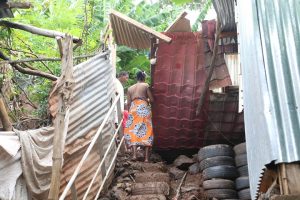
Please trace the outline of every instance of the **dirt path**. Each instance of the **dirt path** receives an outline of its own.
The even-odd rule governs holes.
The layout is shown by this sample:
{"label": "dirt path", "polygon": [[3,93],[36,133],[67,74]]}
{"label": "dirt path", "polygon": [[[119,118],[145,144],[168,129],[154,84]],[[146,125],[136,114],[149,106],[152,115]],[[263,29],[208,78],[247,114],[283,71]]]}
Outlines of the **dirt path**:
{"label": "dirt path", "polygon": [[[165,164],[157,154],[151,154],[151,163],[146,163],[139,161],[134,162],[130,160],[130,155],[126,154],[118,155],[115,171],[115,177],[109,190],[104,194],[100,200],[161,200],[174,199],[176,192],[185,172],[187,172],[187,174],[180,189],[180,197],[176,200],[206,200],[203,194],[203,190],[201,187],[202,177],[200,173],[194,173],[188,172],[188,166],[193,163],[180,163],[180,167],[174,164],[170,165]],[[142,158],[141,154],[140,158]]]}

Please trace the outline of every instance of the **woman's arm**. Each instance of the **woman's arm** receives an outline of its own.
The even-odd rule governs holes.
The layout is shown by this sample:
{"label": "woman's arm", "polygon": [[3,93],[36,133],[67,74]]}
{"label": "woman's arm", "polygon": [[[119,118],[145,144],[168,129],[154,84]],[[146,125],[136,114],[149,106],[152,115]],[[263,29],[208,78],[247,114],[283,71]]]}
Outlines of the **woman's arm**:
{"label": "woman's arm", "polygon": [[127,93],[127,105],[128,111],[130,110],[131,100],[132,102],[130,93],[128,90]]}
{"label": "woman's arm", "polygon": [[150,89],[150,87],[148,87],[147,90],[147,95],[151,103],[155,101],[154,100],[152,93]]}

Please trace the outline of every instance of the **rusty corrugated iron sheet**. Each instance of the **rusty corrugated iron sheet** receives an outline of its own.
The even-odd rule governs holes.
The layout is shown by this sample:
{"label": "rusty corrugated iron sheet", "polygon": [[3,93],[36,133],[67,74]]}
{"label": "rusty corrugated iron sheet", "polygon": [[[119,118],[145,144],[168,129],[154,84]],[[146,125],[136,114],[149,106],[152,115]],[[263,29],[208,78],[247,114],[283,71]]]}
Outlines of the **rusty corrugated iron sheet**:
{"label": "rusty corrugated iron sheet", "polygon": [[157,38],[167,42],[171,42],[171,39],[164,35],[142,24],[116,11],[112,11],[110,14],[110,22],[116,44],[120,45],[124,45],[132,48],[139,49],[149,49],[150,47],[151,38]]}
{"label": "rusty corrugated iron sheet", "polygon": [[220,143],[224,143],[232,145],[235,145],[245,141],[244,121],[244,117],[243,112],[238,114],[239,98],[238,87],[233,88],[231,87],[227,87],[225,93],[210,93],[210,98],[208,108],[208,118],[207,123],[205,129],[204,145],[208,145]]}
{"label": "rusty corrugated iron sheet", "polygon": [[291,162],[300,161],[300,112],[299,108],[300,102],[300,78],[299,74],[300,64],[300,29],[299,2],[295,1],[274,1],[270,0],[258,1],[244,0],[242,1],[237,1],[238,5],[237,9],[239,18],[238,24],[240,47],[240,56],[243,73],[244,101],[245,122],[247,147],[251,194],[253,199],[255,198],[260,182],[261,175],[266,165],[273,161],[276,163]]}
{"label": "rusty corrugated iron sheet", "polygon": [[157,52],[157,62],[154,69],[153,76],[153,92],[155,100],[153,107],[153,120],[155,139],[154,143],[155,147],[160,149],[183,148],[198,148],[203,142],[203,135],[206,119],[204,115],[196,117],[195,112],[201,91],[204,85],[206,76],[204,60],[203,42],[199,42],[202,34],[198,33],[186,32],[188,33],[165,33],[173,39],[172,44],[160,43]]}
{"label": "rusty corrugated iron sheet", "polygon": [[[90,59],[74,67],[74,76],[75,84],[71,107],[70,110],[70,117],[65,149],[64,154],[64,159],[65,159],[62,171],[61,186],[60,191],[62,192],[86,150],[91,140],[104,118],[110,107],[114,93],[112,67],[108,58],[110,52],[105,52]],[[102,147],[98,144],[96,144],[86,161],[80,173],[75,182],[78,198],[81,199],[88,186],[100,162],[100,150],[103,149],[105,151],[113,134],[113,115],[110,121],[105,127],[102,134]],[[92,199],[96,194],[100,186],[101,174],[94,184],[88,197],[88,199]],[[54,96],[49,100],[50,104],[50,110],[53,112],[56,108],[56,100]],[[114,152],[114,147],[106,161],[108,162]],[[69,195],[67,198],[71,198]]]}
{"label": "rusty corrugated iron sheet", "polygon": [[[155,147],[159,149],[184,148],[199,148],[205,143],[204,130],[207,122],[208,104],[209,95],[203,108],[203,113],[196,118],[195,113],[196,107],[207,76],[208,59],[212,56],[207,54],[208,44],[206,40],[202,37],[201,33],[196,33],[188,32],[186,33],[164,33],[172,38],[172,44],[160,43],[157,52],[157,62],[153,69],[153,91],[155,99],[155,103],[153,107],[153,119],[155,138]],[[215,78],[220,87],[230,84],[227,78],[229,77],[227,69],[221,70],[225,67],[224,60],[216,62]],[[219,64],[221,61],[223,64]]]}
{"label": "rusty corrugated iron sheet", "polygon": [[[217,52],[217,54],[215,58],[215,68],[211,78],[211,80],[209,88],[212,89],[218,88],[225,87],[232,84],[227,66],[226,65],[224,57],[224,46],[220,45],[218,45]],[[203,21],[202,24],[202,39],[204,43],[204,50],[205,54],[204,58],[205,68],[209,68],[211,60],[213,53],[213,47],[215,38],[216,24],[215,20],[211,20],[207,21]]]}

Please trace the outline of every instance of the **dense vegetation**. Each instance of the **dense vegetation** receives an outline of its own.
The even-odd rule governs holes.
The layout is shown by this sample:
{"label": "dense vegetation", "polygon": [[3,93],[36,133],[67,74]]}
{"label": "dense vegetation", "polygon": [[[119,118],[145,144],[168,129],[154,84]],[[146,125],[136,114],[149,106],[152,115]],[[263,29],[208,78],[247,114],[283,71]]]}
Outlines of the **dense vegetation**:
{"label": "dense vegetation", "polygon": [[[75,56],[80,55],[92,54],[101,50],[102,41],[100,36],[108,23],[108,14],[111,9],[115,9],[144,24],[158,31],[162,31],[186,8],[199,11],[199,15],[196,24],[193,28],[196,30],[199,23],[204,17],[206,12],[211,4],[211,0],[205,1],[173,0],[175,4],[168,0],[161,0],[156,3],[151,4],[143,0],[138,3],[132,0],[39,0],[32,0],[33,8],[26,10],[14,10],[14,18],[5,20],[33,25],[37,27],[65,32],[83,39],[83,44],[74,51]],[[10,110],[9,113],[14,122],[16,127],[22,128],[24,120],[37,119],[37,126],[43,125],[47,123],[47,106],[48,96],[52,83],[50,80],[32,75],[26,75],[12,69],[6,70],[2,62],[0,65],[2,69],[0,74],[1,94],[4,98]],[[35,35],[19,30],[10,29],[0,25],[0,51],[13,60],[25,58],[50,57],[60,57],[55,39]],[[117,50],[117,71],[125,70],[130,72],[131,81],[136,71],[140,69],[149,73],[148,51],[136,50],[123,46],[119,46]],[[26,64],[20,64],[24,67],[34,68],[54,75],[59,76],[60,72],[60,62],[33,62]],[[84,61],[83,59],[77,59],[74,64]],[[180,4],[180,3],[192,2],[187,4]]]}

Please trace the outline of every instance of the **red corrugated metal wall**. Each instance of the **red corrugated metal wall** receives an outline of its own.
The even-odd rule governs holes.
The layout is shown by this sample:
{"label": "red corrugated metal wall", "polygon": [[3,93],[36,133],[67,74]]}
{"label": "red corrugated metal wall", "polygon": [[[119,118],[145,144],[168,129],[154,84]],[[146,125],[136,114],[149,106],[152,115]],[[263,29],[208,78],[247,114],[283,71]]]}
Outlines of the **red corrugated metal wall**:
{"label": "red corrugated metal wall", "polygon": [[204,114],[196,118],[195,112],[200,95],[206,79],[204,50],[201,34],[197,33],[185,32],[187,33],[166,33],[172,40],[172,44],[160,43],[157,52],[157,62],[152,73],[152,83],[155,100],[153,107],[153,119],[155,139],[155,147],[159,149],[180,148],[197,148],[203,143],[204,129],[207,118]]}

